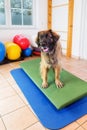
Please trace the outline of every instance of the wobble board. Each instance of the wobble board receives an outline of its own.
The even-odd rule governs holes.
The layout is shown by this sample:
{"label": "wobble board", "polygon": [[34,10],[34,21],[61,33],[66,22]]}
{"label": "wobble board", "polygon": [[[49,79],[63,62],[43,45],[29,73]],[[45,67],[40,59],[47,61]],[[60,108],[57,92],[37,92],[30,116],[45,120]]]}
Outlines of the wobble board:
{"label": "wobble board", "polygon": [[32,60],[26,61],[20,64],[21,67],[30,78],[36,85],[44,94],[57,109],[60,109],[65,107],[73,103],[78,100],[87,95],[87,82],[84,81],[75,76],[68,72],[64,70],[62,70],[60,76],[60,80],[63,81],[64,85],[64,87],[62,88],[57,88],[54,81],[54,74],[51,68],[49,72],[48,73],[48,81],[49,87],[45,89],[41,87],[42,81],[40,75],[40,58],[36,58],[38,59],[34,59]]}

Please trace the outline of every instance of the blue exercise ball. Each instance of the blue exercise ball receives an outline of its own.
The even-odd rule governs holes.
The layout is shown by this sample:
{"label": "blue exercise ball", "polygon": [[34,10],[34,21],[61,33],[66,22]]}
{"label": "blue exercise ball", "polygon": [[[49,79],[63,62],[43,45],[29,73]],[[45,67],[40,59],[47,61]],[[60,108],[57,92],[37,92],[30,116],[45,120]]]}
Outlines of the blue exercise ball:
{"label": "blue exercise ball", "polygon": [[22,51],[23,56],[27,57],[32,55],[32,49],[30,48],[28,48]]}
{"label": "blue exercise ball", "polygon": [[0,43],[0,61],[1,63],[4,59],[6,54],[6,50],[4,45],[1,41]]}

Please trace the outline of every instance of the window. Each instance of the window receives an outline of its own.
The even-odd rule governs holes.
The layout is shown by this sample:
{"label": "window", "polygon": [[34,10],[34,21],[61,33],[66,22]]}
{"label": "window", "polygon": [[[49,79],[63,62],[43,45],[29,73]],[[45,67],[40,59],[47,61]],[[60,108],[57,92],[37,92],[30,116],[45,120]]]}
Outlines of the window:
{"label": "window", "polygon": [[[34,13],[33,8],[33,0],[0,0],[0,25],[12,26],[16,25],[15,26],[17,25],[18,26],[33,26],[33,11]],[[5,12],[6,10],[6,14]]]}
{"label": "window", "polygon": [[4,0],[0,0],[0,25],[5,25],[5,11],[4,4]]}
{"label": "window", "polygon": [[12,25],[32,25],[32,0],[10,0],[11,2],[11,17]]}

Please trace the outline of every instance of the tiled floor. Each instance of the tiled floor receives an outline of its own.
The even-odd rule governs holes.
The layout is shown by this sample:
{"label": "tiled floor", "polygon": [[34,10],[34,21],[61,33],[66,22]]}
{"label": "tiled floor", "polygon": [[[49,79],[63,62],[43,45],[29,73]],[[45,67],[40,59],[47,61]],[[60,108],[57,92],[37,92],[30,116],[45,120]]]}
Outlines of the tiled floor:
{"label": "tiled floor", "polygon": [[[32,111],[25,98],[18,87],[16,83],[10,74],[10,70],[20,67],[19,64],[19,62],[13,62],[13,63],[2,65],[0,65],[0,130],[48,130],[42,126],[39,121],[36,117]],[[87,61],[84,60],[68,59],[64,57],[63,60],[63,68],[69,71],[75,75],[86,81],[87,81]],[[61,130],[87,130],[87,115],[86,115],[81,118],[70,124]],[[30,58],[31,57],[27,58],[24,60],[29,60]],[[22,62],[21,60],[20,62]]]}

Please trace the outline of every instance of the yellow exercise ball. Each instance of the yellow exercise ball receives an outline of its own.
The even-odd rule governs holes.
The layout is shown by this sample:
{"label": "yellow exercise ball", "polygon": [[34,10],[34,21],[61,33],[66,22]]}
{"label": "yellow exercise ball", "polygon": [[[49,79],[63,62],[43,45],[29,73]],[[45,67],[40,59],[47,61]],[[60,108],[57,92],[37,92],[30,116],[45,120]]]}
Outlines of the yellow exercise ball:
{"label": "yellow exercise ball", "polygon": [[16,60],[20,58],[21,56],[21,48],[16,44],[12,42],[7,42],[6,44],[5,42],[6,51],[6,55],[9,60]]}
{"label": "yellow exercise ball", "polygon": [[6,51],[8,47],[14,43],[12,42],[6,42],[5,45]]}

